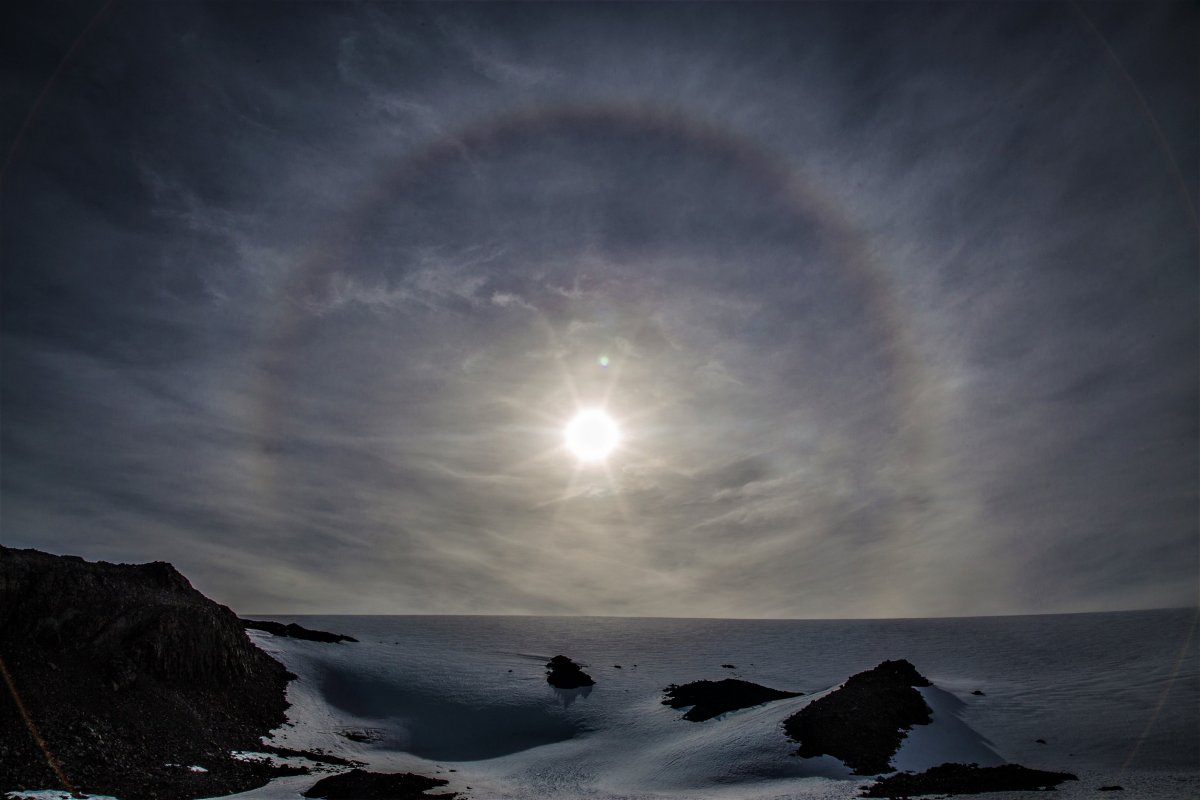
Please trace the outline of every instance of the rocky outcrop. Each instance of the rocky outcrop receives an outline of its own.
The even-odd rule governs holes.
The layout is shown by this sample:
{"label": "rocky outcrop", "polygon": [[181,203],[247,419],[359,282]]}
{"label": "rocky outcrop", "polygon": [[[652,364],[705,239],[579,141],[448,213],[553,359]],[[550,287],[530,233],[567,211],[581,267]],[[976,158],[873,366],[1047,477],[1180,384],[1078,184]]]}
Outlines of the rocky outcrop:
{"label": "rocky outcrop", "polygon": [[546,664],[547,670],[547,681],[552,686],[559,689],[574,689],[593,686],[596,682],[570,659],[562,655],[556,655]]}
{"label": "rocky outcrop", "polygon": [[427,790],[446,785],[449,781],[407,773],[377,773],[356,769],[324,778],[303,793],[303,797],[331,800],[430,800],[452,800],[458,796],[455,792],[435,794],[424,794]]}
{"label": "rocky outcrop", "polygon": [[353,767],[364,766],[366,762],[353,761],[329,754],[322,749],[306,750],[301,750],[264,744],[257,747],[256,750],[269,754],[289,758],[302,758],[316,763],[339,766]]}
{"label": "rocky outcrop", "polygon": [[354,642],[359,641],[351,636],[305,628],[295,623],[282,623],[271,621],[252,620],[242,618],[240,622],[243,628],[267,632],[277,636],[327,643]]}
{"label": "rocky outcrop", "polygon": [[[201,595],[172,565],[161,562],[137,565],[86,562],[80,558],[0,547],[0,651],[21,704],[0,696],[0,790],[58,787],[62,781],[49,762],[56,760],[69,784],[87,792],[119,796],[125,800],[190,798],[242,791],[263,784],[276,773],[268,764],[231,760],[231,749],[259,750],[259,737],[284,722],[286,682],[294,676],[249,641],[235,613]],[[21,706],[47,746],[41,749],[22,714]]]}
{"label": "rocky outcrop", "polygon": [[864,790],[864,797],[906,798],[917,795],[938,794],[974,794],[1007,791],[1030,791],[1051,789],[1068,780],[1078,780],[1073,774],[1036,770],[1013,764],[990,767],[952,763],[946,763],[916,774],[908,772],[882,778]]}
{"label": "rocky outcrop", "polygon": [[785,734],[801,745],[796,753],[803,758],[830,755],[839,759],[857,774],[868,775],[891,771],[890,760],[913,725],[929,724],[932,712],[914,687],[931,685],[908,661],[884,661],[873,669],[851,676],[841,688],[813,702],[784,721]]}
{"label": "rocky outcrop", "polygon": [[733,679],[724,679],[719,681],[701,680],[682,685],[672,685],[663,690],[666,697],[662,703],[676,709],[693,706],[682,718],[691,721],[704,721],[730,711],[746,708],[785,698],[799,696],[803,693],[777,690],[745,681]]}

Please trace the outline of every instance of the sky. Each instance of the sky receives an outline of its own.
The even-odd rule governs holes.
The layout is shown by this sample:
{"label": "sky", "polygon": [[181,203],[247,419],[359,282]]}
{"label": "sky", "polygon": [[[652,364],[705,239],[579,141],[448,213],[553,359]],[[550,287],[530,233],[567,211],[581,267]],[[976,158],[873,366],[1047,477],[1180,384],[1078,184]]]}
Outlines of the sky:
{"label": "sky", "polygon": [[[1196,214],[1200,151],[1200,11],[1194,3],[433,4],[25,0],[5,5],[0,63],[0,543],[117,562],[171,561],[206,594],[242,613],[465,613],[744,617],[909,617],[1106,610],[1196,605],[1200,562],[1200,299]],[[621,443],[606,460],[582,464],[563,446],[564,426],[582,408],[605,408],[620,428]]]}

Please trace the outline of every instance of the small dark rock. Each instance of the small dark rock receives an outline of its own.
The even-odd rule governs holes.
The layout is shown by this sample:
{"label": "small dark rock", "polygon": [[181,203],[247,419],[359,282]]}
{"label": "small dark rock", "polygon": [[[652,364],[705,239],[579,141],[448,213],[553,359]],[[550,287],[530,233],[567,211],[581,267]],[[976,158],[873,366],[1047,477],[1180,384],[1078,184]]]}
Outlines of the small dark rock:
{"label": "small dark rock", "polygon": [[664,690],[666,698],[662,703],[676,709],[691,706],[690,710],[684,714],[683,719],[691,721],[704,721],[730,711],[746,708],[785,698],[799,696],[803,693],[777,690],[744,681],[733,679],[725,679],[718,681],[701,680],[682,685],[671,685]]}
{"label": "small dark rock", "polygon": [[457,793],[425,794],[427,790],[446,785],[449,781],[407,773],[385,774],[355,769],[348,772],[323,778],[303,793],[303,797],[331,800],[425,800],[432,798],[447,800],[457,797]]}
{"label": "small dark rock", "polygon": [[277,622],[240,619],[242,628],[263,631],[279,636],[304,640],[331,643],[336,643],[344,641],[357,642],[358,640],[350,636],[305,628],[295,623],[289,623],[285,624]]}
{"label": "small dark rock", "polygon": [[976,690],[972,691],[972,695],[979,696],[985,696],[985,693],[981,690]]}
{"label": "small dark rock", "polygon": [[1035,740],[1036,743],[1043,744],[1047,744],[1046,740],[1039,738]]}
{"label": "small dark rock", "polygon": [[1098,791],[1124,791],[1124,787],[1117,785],[1106,785],[1098,788]]}
{"label": "small dark rock", "polygon": [[1036,770],[1013,764],[990,767],[980,767],[975,764],[946,763],[919,773],[906,772],[879,779],[864,792],[865,797],[907,798],[914,795],[935,794],[973,794],[1004,791],[1029,791],[1055,787],[1066,780],[1078,780],[1073,774]]}
{"label": "small dark rock", "polygon": [[911,726],[931,723],[931,711],[915,687],[932,685],[908,661],[885,661],[873,669],[851,676],[841,688],[813,702],[784,721],[784,729],[789,738],[801,744],[795,755],[807,758],[825,755],[835,756],[859,775],[873,775],[892,770],[889,763]]}
{"label": "small dark rock", "polygon": [[556,655],[546,664],[547,670],[547,682],[556,688],[563,689],[575,689],[595,685],[595,681],[570,659],[562,655]]}
{"label": "small dark rock", "polygon": [[726,669],[737,669],[736,665],[730,664],[723,664],[722,663],[721,668]]}
{"label": "small dark rock", "polygon": [[612,668],[618,669],[622,669],[622,665],[618,664],[616,664],[612,666],[614,667]]}

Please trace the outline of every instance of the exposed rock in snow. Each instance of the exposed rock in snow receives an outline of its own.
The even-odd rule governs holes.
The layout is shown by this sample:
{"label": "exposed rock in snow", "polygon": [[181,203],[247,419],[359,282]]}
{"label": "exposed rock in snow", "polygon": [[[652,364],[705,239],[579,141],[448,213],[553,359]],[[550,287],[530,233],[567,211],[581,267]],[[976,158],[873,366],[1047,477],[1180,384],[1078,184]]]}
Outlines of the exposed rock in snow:
{"label": "exposed rock in snow", "polygon": [[458,796],[455,792],[435,794],[425,794],[427,790],[446,785],[448,781],[407,773],[389,774],[371,772],[355,769],[348,772],[324,778],[303,793],[303,797],[333,800],[424,800],[431,798],[450,800]]}
{"label": "exposed rock in snow", "polygon": [[701,680],[682,685],[671,685],[664,690],[667,698],[662,703],[676,709],[693,706],[682,718],[691,721],[704,721],[730,711],[752,707],[776,700],[799,696],[803,693],[777,690],[749,682],[735,679],[724,679],[719,681]]}
{"label": "exposed rock in snow", "polygon": [[546,664],[547,670],[547,682],[556,688],[563,689],[575,689],[594,685],[595,681],[570,659],[562,655],[556,655]]}
{"label": "exposed rock in snow", "polygon": [[357,642],[356,638],[346,635],[311,629],[303,627],[295,623],[282,623],[271,621],[252,620],[243,618],[239,620],[243,628],[263,631],[274,635],[304,640],[328,643]]}
{"label": "exposed rock in snow", "polygon": [[873,669],[851,676],[840,689],[814,701],[784,721],[784,728],[789,738],[800,743],[797,755],[808,758],[832,754],[858,774],[867,775],[890,771],[890,762],[911,726],[931,723],[931,711],[916,688],[932,685],[907,660],[884,661]]}
{"label": "exposed rock in snow", "polygon": [[1073,774],[1030,769],[1013,763],[989,767],[948,763],[927,770],[918,774],[904,773],[882,778],[866,789],[864,796],[897,798],[929,794],[973,794],[1006,791],[1029,791],[1053,788],[1067,780],[1078,780]]}

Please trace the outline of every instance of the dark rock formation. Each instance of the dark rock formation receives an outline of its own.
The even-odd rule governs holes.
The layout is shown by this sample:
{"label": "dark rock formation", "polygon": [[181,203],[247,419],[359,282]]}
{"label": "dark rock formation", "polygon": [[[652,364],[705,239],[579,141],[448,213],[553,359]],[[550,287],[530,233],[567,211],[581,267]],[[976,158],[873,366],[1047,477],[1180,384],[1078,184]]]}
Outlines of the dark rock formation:
{"label": "dark rock formation", "polygon": [[450,800],[457,797],[457,793],[424,794],[427,790],[446,785],[449,781],[407,773],[386,774],[355,769],[350,771],[321,779],[312,787],[303,793],[303,797],[333,800],[427,800],[431,798],[438,800]]}
{"label": "dark rock formation", "polygon": [[1078,780],[1073,774],[1036,770],[1013,764],[991,767],[946,763],[916,774],[907,772],[880,779],[864,791],[863,797],[882,797],[899,798],[930,794],[973,794],[1004,791],[1030,791],[1042,789],[1051,789],[1068,780]]}
{"label": "dark rock formation", "polygon": [[985,693],[981,690],[976,690],[972,691],[972,695],[979,696],[985,696]]}
{"label": "dark rock formation", "polygon": [[556,688],[563,689],[575,689],[594,685],[595,681],[570,659],[562,655],[556,655],[546,664],[547,670],[547,682]]}
{"label": "dark rock formation", "polygon": [[721,668],[726,669],[737,669],[736,665],[730,664],[726,663],[728,664],[723,664],[722,663]]}
{"label": "dark rock formation", "polygon": [[704,721],[730,711],[759,705],[776,700],[799,696],[803,693],[776,690],[746,681],[732,679],[725,679],[718,681],[701,680],[679,686],[673,684],[664,690],[666,698],[662,703],[676,709],[691,706],[690,710],[684,714],[683,719],[693,721]]}
{"label": "dark rock formation", "polygon": [[300,750],[270,745],[260,745],[254,750],[284,757],[291,757],[304,758],[317,763],[341,766],[363,766],[364,762],[353,761],[329,754],[321,750]]}
{"label": "dark rock formation", "polygon": [[[0,652],[23,706],[69,783],[81,790],[130,800],[205,797],[261,787],[279,771],[262,762],[241,762],[229,757],[232,749],[261,750],[260,737],[284,721],[286,683],[293,675],[250,642],[233,612],[201,595],[169,564],[118,565],[0,547]],[[62,785],[8,692],[0,683],[0,791]],[[203,766],[205,773],[168,765]]]}
{"label": "dark rock formation", "polygon": [[338,643],[343,641],[354,642],[359,641],[351,636],[304,628],[296,623],[282,623],[271,621],[265,621],[251,620],[242,618],[240,622],[243,628],[263,631],[279,636],[326,643]]}
{"label": "dark rock formation", "polygon": [[931,721],[931,711],[914,687],[931,685],[908,661],[885,661],[873,669],[851,676],[841,688],[813,702],[784,721],[785,733],[801,745],[796,754],[805,758],[826,755],[837,757],[857,774],[866,775],[890,771],[890,761],[912,725],[927,724]]}

